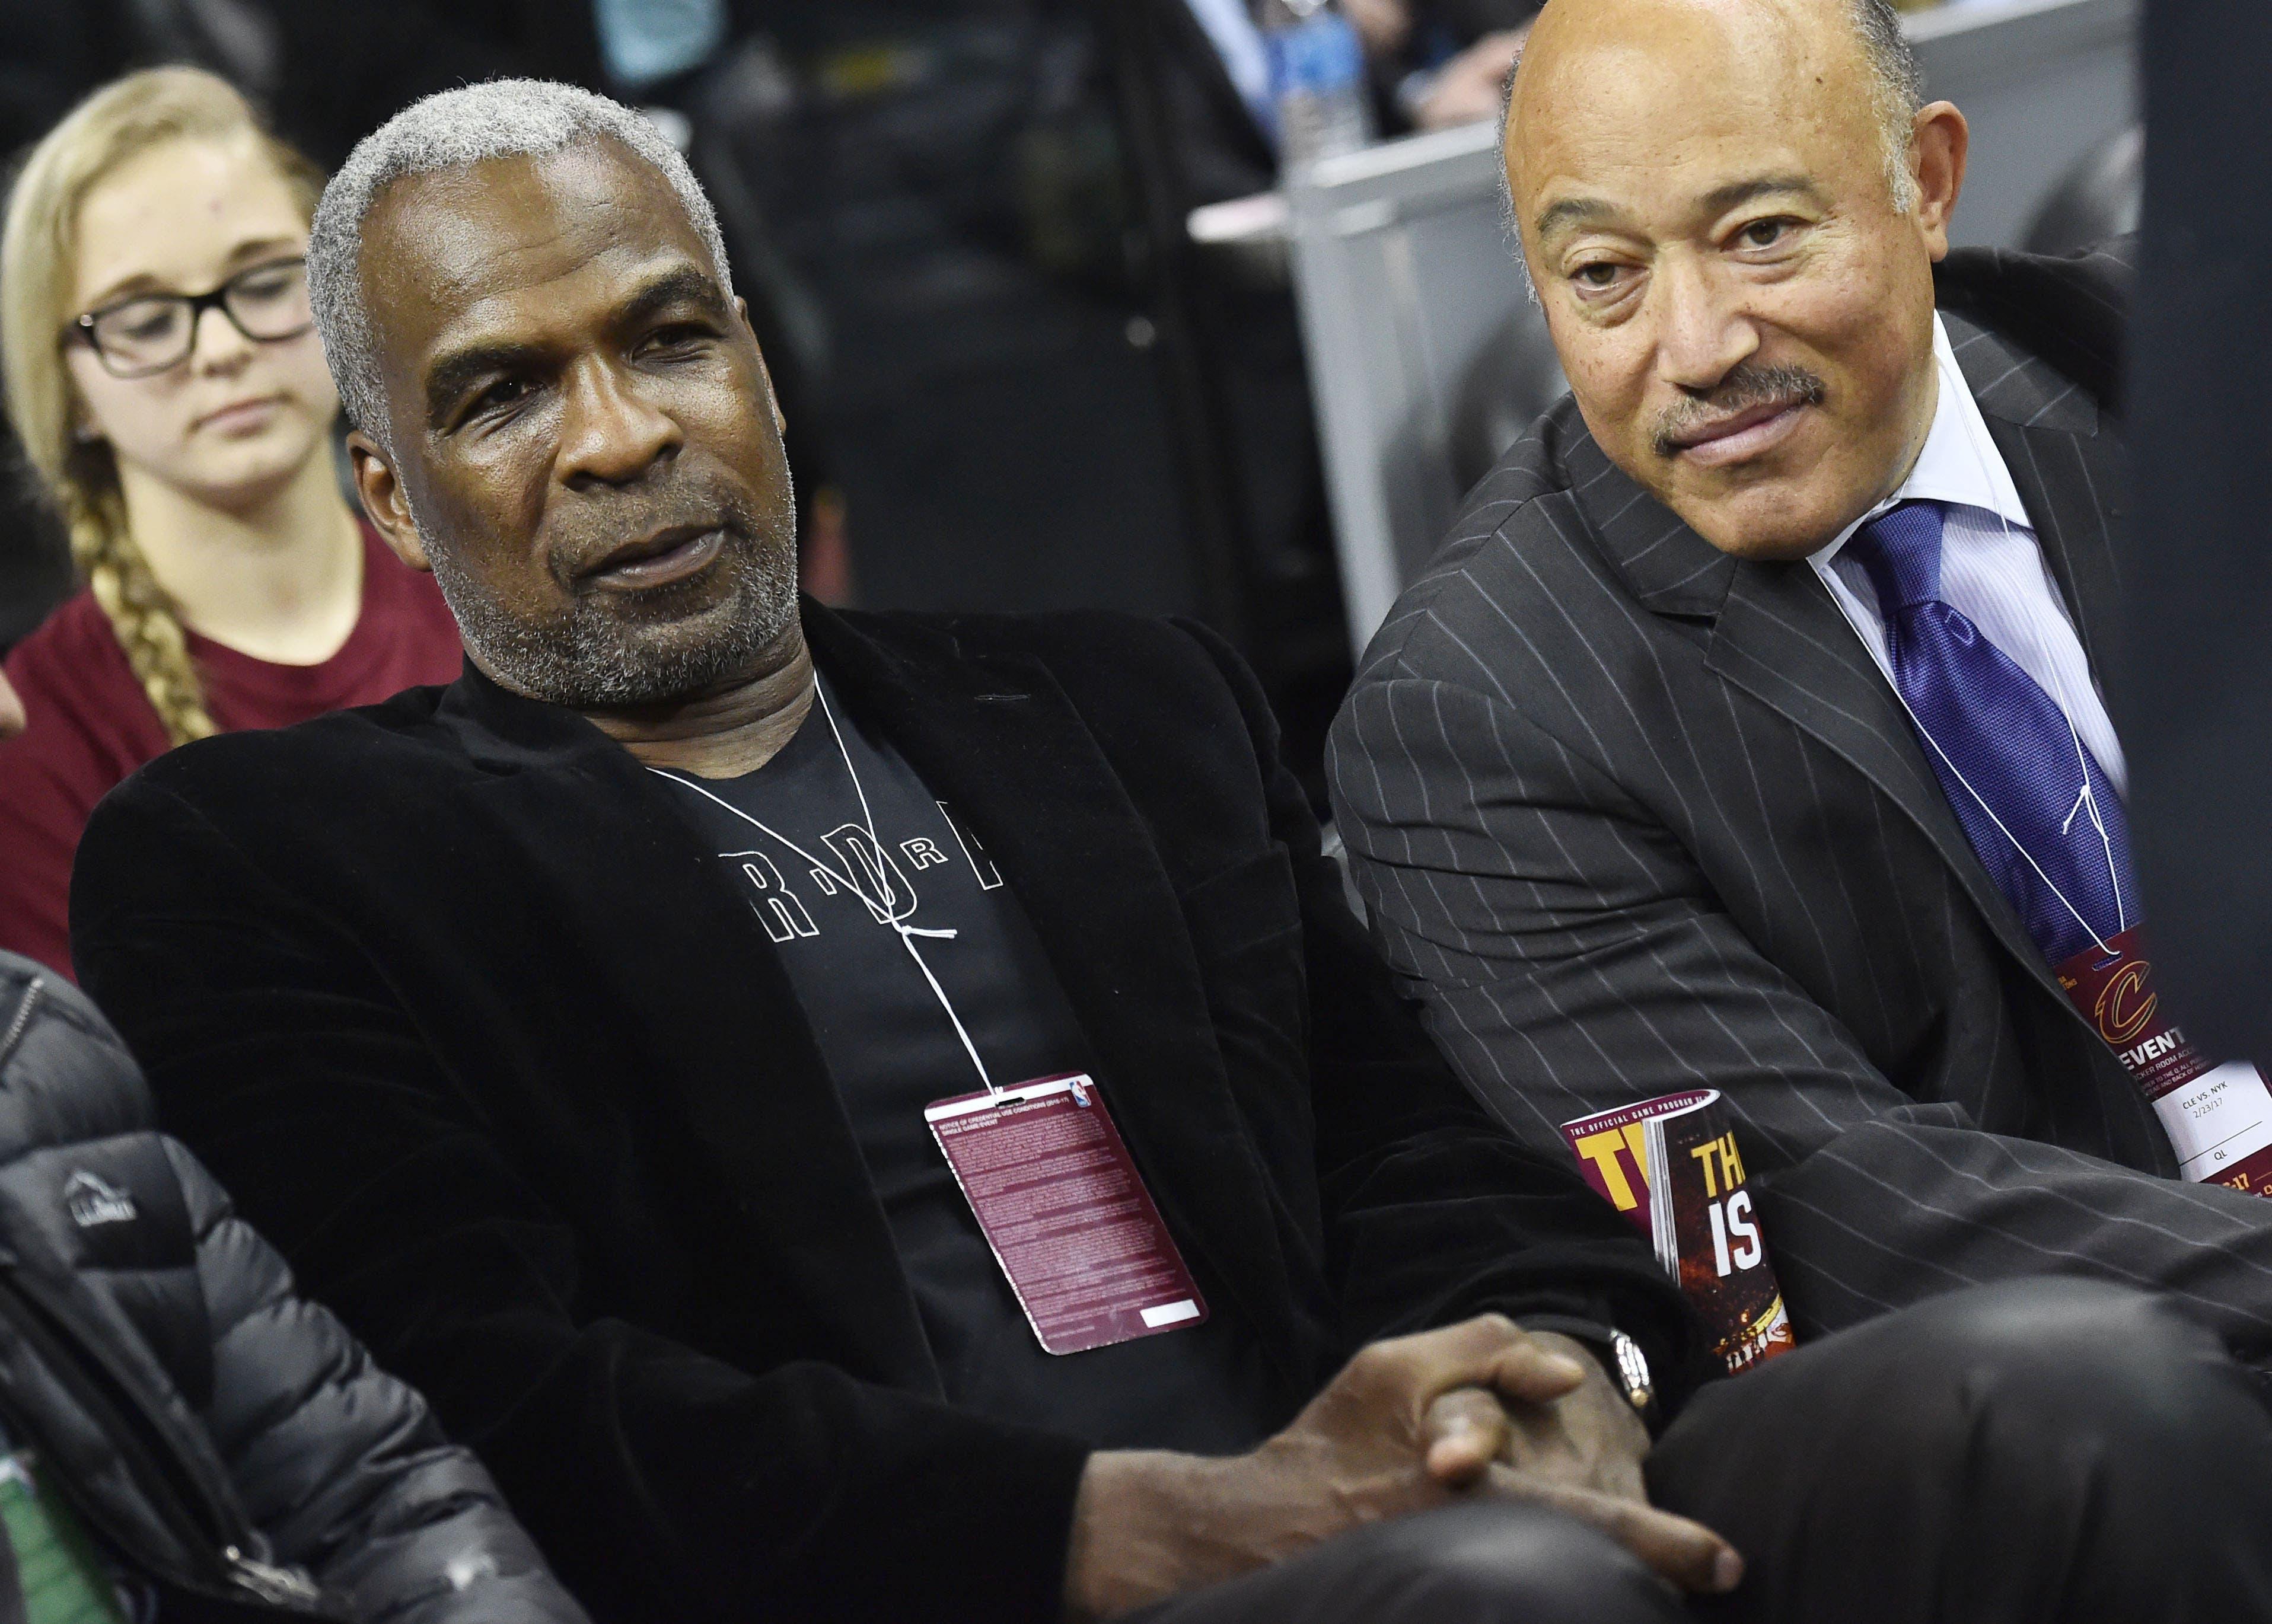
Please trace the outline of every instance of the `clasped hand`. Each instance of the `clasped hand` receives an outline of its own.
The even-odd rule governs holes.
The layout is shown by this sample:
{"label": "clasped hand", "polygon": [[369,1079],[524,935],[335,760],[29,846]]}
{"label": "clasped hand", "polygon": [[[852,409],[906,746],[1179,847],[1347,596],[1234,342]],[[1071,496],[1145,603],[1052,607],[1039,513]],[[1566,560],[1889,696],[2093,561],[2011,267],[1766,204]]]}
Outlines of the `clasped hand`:
{"label": "clasped hand", "polygon": [[1605,1530],[1672,1583],[1688,1591],[1725,1591],[1740,1579],[1741,1561],[1723,1538],[1698,1523],[1648,1506],[1640,1468],[1649,1441],[1638,1416],[1580,1345],[1551,1333],[1527,1333],[1502,1316],[1485,1315],[1438,1330],[1376,1343],[1364,1349],[1286,1429],[1248,1455],[1216,1459],[1150,1452],[1111,1452],[1093,1456],[1076,1504],[1066,1598],[1073,1616],[1102,1617],[1283,1559],[1355,1527],[1484,1494],[1544,1503]]}

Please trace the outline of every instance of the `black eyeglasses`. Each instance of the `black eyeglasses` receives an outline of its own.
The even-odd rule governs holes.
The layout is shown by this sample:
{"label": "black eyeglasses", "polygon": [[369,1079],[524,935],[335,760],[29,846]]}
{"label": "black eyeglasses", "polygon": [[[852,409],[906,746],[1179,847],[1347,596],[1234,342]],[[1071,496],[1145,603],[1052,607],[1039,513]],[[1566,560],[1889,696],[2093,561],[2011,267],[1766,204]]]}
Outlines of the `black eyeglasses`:
{"label": "black eyeglasses", "polygon": [[107,371],[123,379],[153,376],[185,361],[195,346],[197,327],[205,311],[218,307],[246,339],[267,343],[297,337],[313,326],[303,257],[267,261],[243,270],[215,288],[201,294],[138,294],[77,317],[65,332],[93,347]]}

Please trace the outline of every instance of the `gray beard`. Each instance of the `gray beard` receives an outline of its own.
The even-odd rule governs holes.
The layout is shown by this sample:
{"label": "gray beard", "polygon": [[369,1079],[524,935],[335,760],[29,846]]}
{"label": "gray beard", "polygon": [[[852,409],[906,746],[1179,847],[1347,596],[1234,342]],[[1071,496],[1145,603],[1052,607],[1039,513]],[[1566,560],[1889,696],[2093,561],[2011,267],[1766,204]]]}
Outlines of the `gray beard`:
{"label": "gray beard", "polygon": [[547,622],[529,622],[511,617],[440,549],[428,548],[436,580],[458,623],[465,647],[479,667],[508,689],[579,711],[661,704],[723,685],[751,669],[789,627],[798,610],[793,545],[767,545],[754,539],[724,561],[735,587],[725,605],[703,615],[715,629],[699,637],[679,621],[645,624],[609,615],[598,603],[579,598],[565,615]]}

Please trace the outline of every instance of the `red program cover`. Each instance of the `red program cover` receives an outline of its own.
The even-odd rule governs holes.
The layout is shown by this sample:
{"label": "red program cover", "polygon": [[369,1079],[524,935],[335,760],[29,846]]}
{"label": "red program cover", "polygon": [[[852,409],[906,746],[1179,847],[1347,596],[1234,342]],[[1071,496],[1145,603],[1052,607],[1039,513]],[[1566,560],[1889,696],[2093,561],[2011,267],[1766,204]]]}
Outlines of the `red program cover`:
{"label": "red program cover", "polygon": [[1699,1089],[1566,1122],[1562,1129],[1588,1182],[1649,1237],[1661,1263],[1678,1279],[1713,1339],[1715,1352],[1732,1372],[1788,1351],[1796,1344],[1737,1147],[1716,1091]]}

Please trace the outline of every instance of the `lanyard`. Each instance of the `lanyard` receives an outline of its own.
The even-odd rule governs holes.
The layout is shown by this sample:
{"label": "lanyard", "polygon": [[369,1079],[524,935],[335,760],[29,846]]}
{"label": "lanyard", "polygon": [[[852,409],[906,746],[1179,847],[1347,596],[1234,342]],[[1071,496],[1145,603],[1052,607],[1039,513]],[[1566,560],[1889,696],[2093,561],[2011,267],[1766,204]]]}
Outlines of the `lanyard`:
{"label": "lanyard", "polygon": [[897,903],[887,872],[888,856],[878,838],[862,783],[824,689],[816,679],[813,690],[836,743],[861,808],[861,826],[878,860],[875,874],[882,894],[872,902],[848,868],[840,869],[741,808],[721,798],[694,779],[658,768],[648,768],[658,776],[684,786],[746,822],[802,858],[816,870],[832,877],[867,905],[877,920],[894,931],[948,1018],[968,1058],[990,1095],[1000,1094],[945,989],[923,958],[915,938],[953,939],[956,930],[917,928],[892,915]]}
{"label": "lanyard", "polygon": [[[2129,927],[2128,899],[2124,893],[2119,866],[2112,852],[2111,834],[2104,823],[2091,785],[2089,757],[2074,720],[2076,706],[2057,659],[2050,661],[2057,704],[2067,725],[2082,786],[2062,828],[2062,835],[2071,829],[2076,816],[2087,812],[2093,830],[2098,834],[2117,909],[2116,935]],[[1996,488],[1987,449],[1980,442],[1981,431],[1977,412],[1959,412],[1960,419],[1965,427],[1967,442],[1988,486]],[[2066,909],[2081,924],[2103,955],[2111,952],[2097,932],[2040,868],[2007,829],[2003,831]],[[2010,539],[2014,530],[1999,503],[1995,510],[2005,537]],[[1986,809],[1984,802],[1967,782],[1965,790]],[[2040,557],[2041,541],[2035,542]]]}
{"label": "lanyard", "polygon": [[[2104,956],[2112,951],[2090,921],[2074,905],[1981,794],[1969,783],[1915,712],[1897,682],[1889,683],[1915,729],[1959,784],[2066,911],[2080,923]],[[2118,912],[2117,934],[2128,927],[2127,905],[2108,832],[2091,787],[2086,752],[2073,719],[2073,706],[2055,663],[2052,669],[2054,683],[2061,690],[2054,700],[2068,726],[2083,786],[2061,832],[2071,828],[2075,816],[2087,812],[2104,852]],[[1985,477],[1991,471],[1969,414],[1958,411],[1964,424],[1968,445]],[[1840,593],[1832,593],[1833,600],[1860,638],[1862,631]],[[2014,533],[1999,505],[1994,511],[2007,538]],[[1890,650],[1893,616],[1885,615],[1885,634]],[[1945,373],[1939,382],[1945,391],[1952,384]],[[1986,481],[1992,490],[1996,481],[1988,477]],[[1882,506],[1890,507],[1899,493]]]}

